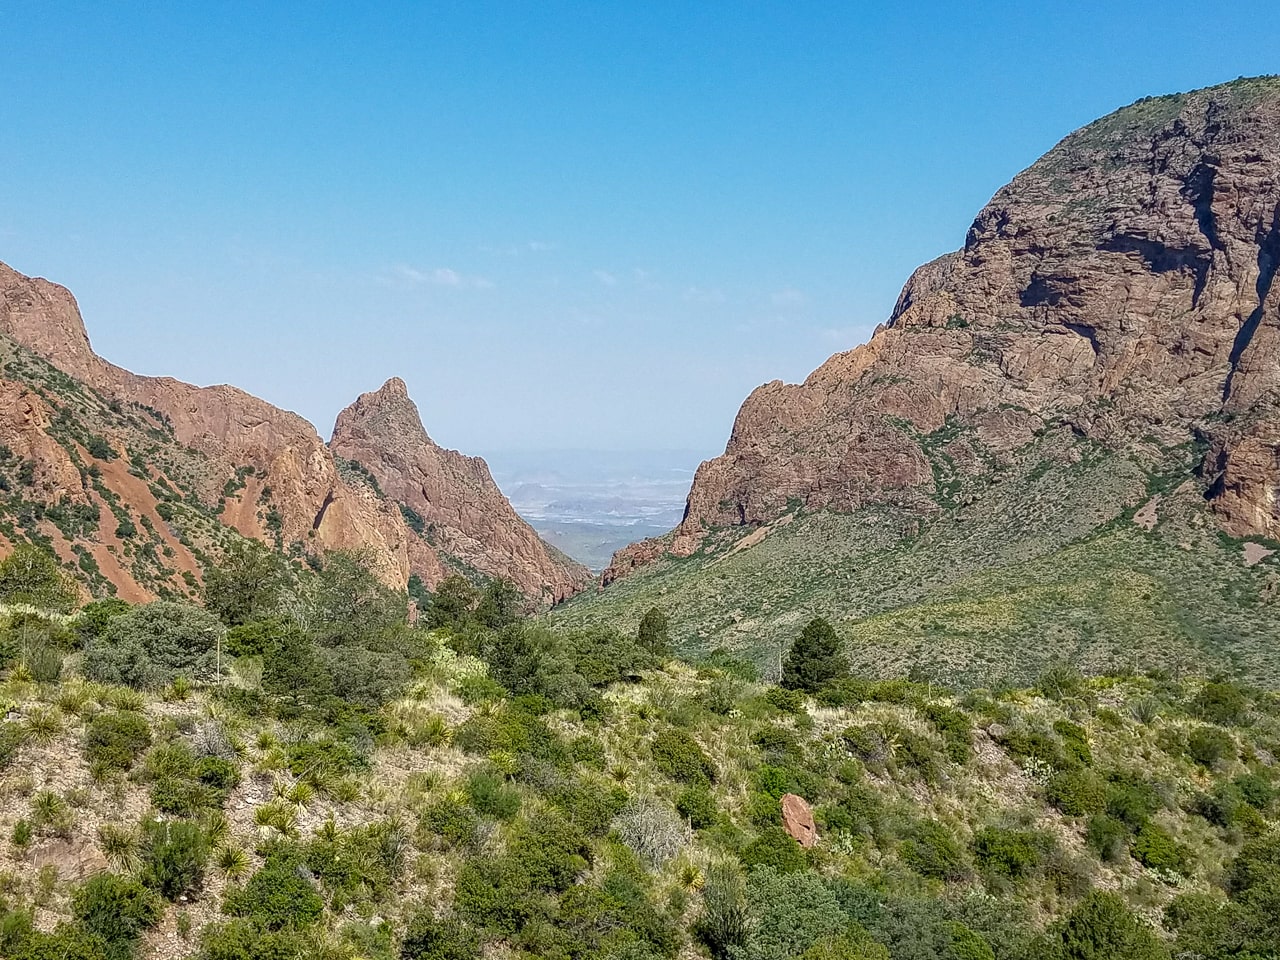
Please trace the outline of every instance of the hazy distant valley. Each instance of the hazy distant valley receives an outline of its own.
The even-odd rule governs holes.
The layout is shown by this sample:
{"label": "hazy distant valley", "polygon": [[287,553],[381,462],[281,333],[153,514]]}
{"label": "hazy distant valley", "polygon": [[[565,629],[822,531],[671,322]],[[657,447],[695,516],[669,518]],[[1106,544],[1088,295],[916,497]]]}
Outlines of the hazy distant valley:
{"label": "hazy distant valley", "polygon": [[597,573],[606,567],[615,551],[643,538],[661,535],[680,522],[692,477],[699,462],[717,451],[669,450],[641,451],[509,451],[484,454],[494,477],[515,508],[546,541]]}

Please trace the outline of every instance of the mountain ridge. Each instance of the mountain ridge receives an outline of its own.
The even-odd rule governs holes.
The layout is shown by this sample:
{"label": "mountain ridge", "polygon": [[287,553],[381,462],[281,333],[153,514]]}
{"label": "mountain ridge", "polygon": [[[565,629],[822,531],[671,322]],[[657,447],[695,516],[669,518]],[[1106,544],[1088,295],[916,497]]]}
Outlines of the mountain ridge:
{"label": "mountain ridge", "polygon": [[[197,387],[172,378],[140,376],[111,363],[94,353],[75,297],[65,288],[44,279],[27,277],[0,263],[0,334],[89,388],[106,406],[124,401],[145,412],[179,444],[198,452],[209,464],[191,497],[208,505],[218,503],[219,519],[243,536],[266,541],[296,556],[338,549],[363,549],[383,581],[402,588],[413,574],[430,587],[458,568],[409,527],[399,507],[363,484],[347,482],[333,453],[309,421],[229,385]],[[532,601],[562,599],[585,581],[585,572],[565,564],[544,564],[556,575],[542,584],[522,569],[528,558],[498,554],[483,564],[490,575],[516,580]],[[96,499],[70,454],[57,455],[46,445],[36,448],[27,438],[22,450],[57,460],[58,482],[46,491],[54,504],[66,497],[87,504]],[[28,407],[24,418],[47,421],[59,403],[49,395],[34,401],[30,387],[5,380],[7,402]],[[517,527],[523,524],[499,492],[487,505]],[[153,593],[135,582],[127,585],[134,597]],[[99,564],[108,561],[107,551],[89,546]],[[96,460],[81,447],[74,459]],[[142,513],[154,513],[155,502],[142,505]],[[197,561],[185,550],[188,567]],[[472,552],[481,556],[485,548],[478,544]]]}

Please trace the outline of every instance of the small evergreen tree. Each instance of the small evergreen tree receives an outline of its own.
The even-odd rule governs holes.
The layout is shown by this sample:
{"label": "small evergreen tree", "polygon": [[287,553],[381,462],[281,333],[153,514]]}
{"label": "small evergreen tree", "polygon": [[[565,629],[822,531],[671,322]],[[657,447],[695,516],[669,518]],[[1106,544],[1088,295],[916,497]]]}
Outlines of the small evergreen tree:
{"label": "small evergreen tree", "polygon": [[1169,952],[1149,925],[1134,915],[1118,895],[1110,892],[1093,891],[1064,919],[1053,925],[1045,935],[1039,956],[1061,960],[1168,960]]}
{"label": "small evergreen tree", "polygon": [[647,651],[659,656],[669,653],[670,645],[669,619],[664,611],[657,607],[653,607],[644,616],[640,622],[637,633],[637,640],[640,646]]}
{"label": "small evergreen tree", "polygon": [[782,686],[811,693],[815,692],[827,683],[847,672],[847,664],[840,650],[839,638],[829,622],[819,617],[810,621],[790,650],[782,669]]}

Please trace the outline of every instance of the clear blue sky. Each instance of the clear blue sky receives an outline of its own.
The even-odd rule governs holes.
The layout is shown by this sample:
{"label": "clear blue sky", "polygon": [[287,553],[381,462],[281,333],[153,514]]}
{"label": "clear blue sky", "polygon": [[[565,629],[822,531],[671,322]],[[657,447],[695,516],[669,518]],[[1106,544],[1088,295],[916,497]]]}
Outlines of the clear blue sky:
{"label": "clear blue sky", "polygon": [[438,441],[467,450],[559,448],[722,448],[740,401],[760,381],[802,378],[831,353],[867,339],[915,265],[961,244],[970,220],[995,190],[1071,130],[1136,98],[1280,70],[1275,21],[1258,2],[1075,3],[539,3],[13,4],[4,9],[0,83],[0,260],[66,284],[78,295],[96,348],[125,367],[202,383],[231,382],[309,417],[326,437],[339,408],[393,374],[403,376]]}

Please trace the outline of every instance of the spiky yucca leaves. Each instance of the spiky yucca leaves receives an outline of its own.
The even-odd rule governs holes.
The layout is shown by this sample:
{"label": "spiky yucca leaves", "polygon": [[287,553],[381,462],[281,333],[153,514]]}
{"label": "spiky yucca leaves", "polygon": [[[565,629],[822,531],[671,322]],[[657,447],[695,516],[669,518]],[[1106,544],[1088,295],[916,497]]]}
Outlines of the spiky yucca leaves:
{"label": "spiky yucca leaves", "polygon": [[40,744],[48,744],[58,737],[63,731],[63,724],[61,714],[57,707],[34,707],[27,714],[25,718],[27,730],[32,740]]}
{"label": "spiky yucca leaves", "polygon": [[217,870],[230,880],[234,880],[243,876],[248,870],[250,862],[248,854],[240,847],[232,845],[223,845],[215,855],[214,860]]}
{"label": "spiky yucca leaves", "polygon": [[132,828],[122,824],[108,822],[99,826],[97,833],[99,846],[104,856],[112,868],[119,872],[131,872],[137,868],[140,862],[139,849],[139,838],[137,832]]}

